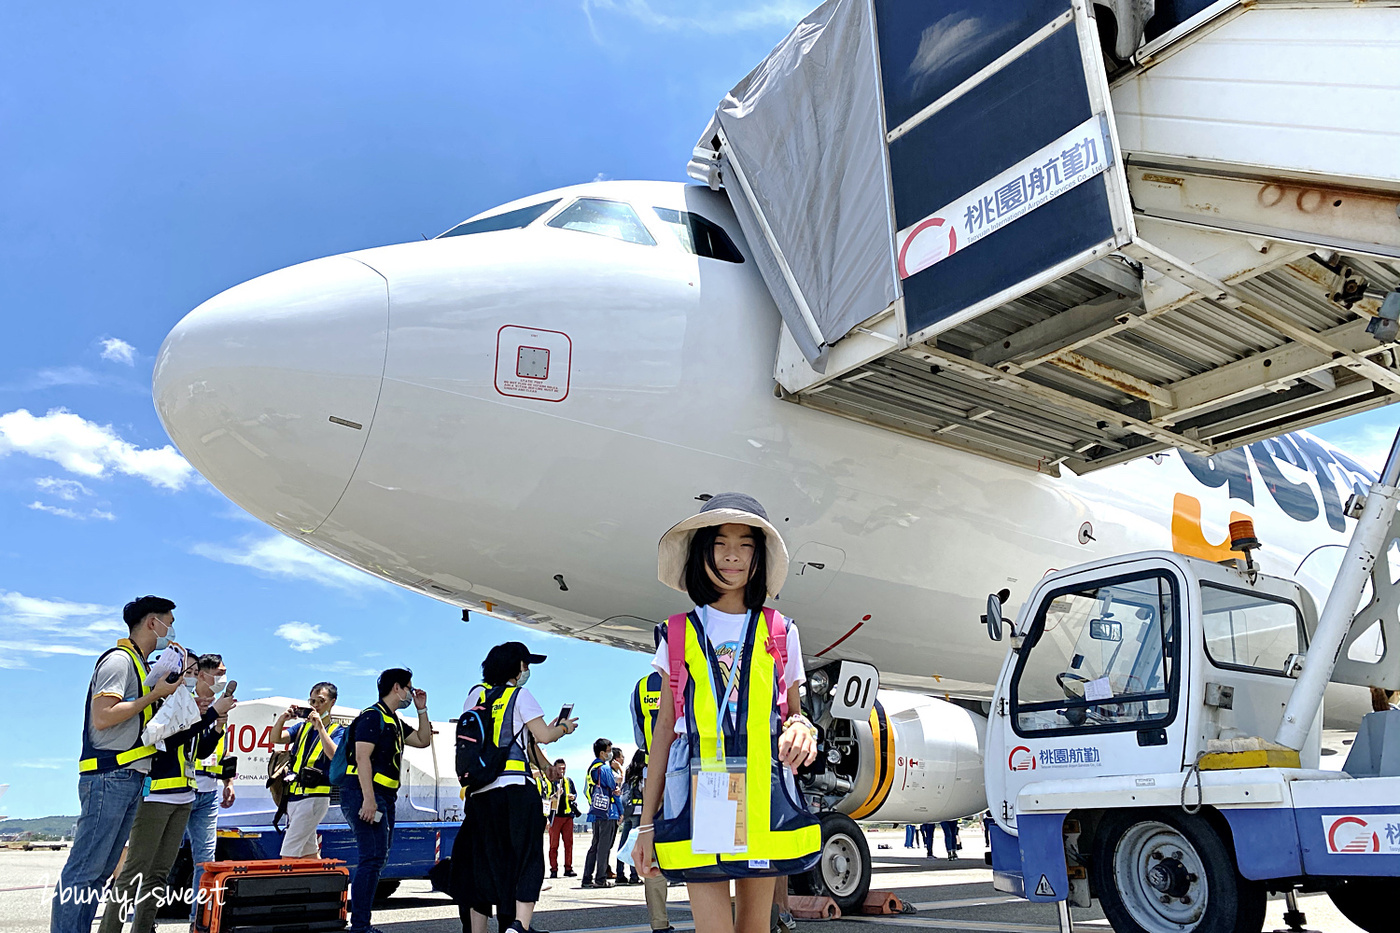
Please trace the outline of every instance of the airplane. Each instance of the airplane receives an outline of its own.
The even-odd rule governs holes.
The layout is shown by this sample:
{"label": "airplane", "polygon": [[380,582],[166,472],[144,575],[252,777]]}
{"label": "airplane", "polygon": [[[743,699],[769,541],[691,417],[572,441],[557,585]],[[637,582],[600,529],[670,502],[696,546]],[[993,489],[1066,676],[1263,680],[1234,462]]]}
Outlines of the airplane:
{"label": "airplane", "polygon": [[[306,545],[401,587],[535,629],[650,653],[655,623],[688,606],[656,578],[656,543],[662,532],[714,494],[737,489],[757,497],[783,534],[793,559],[791,575],[773,605],[799,624],[809,672],[836,660],[864,662],[878,668],[882,716],[894,721],[900,767],[920,769],[920,780],[889,789],[877,718],[853,724],[847,769],[827,797],[851,816],[928,822],[982,809],[980,731],[1005,650],[979,622],[989,594],[1006,589],[1011,607],[1049,570],[1130,551],[1165,548],[1219,560],[1231,556],[1224,525],[1237,513],[1252,518],[1264,546],[1257,556],[1264,572],[1298,576],[1321,599],[1349,531],[1341,503],[1375,479],[1366,466],[1305,433],[1284,436],[1206,458],[1172,451],[1079,476],[1043,474],[793,404],[774,393],[773,367],[780,317],[725,195],[699,185],[606,180],[545,192],[495,207],[430,240],[372,248],[300,263],[235,286],[199,305],[173,328],[158,354],[152,390],[161,421],[181,453],[222,493],[254,516]],[[1353,726],[1367,709],[1365,690],[1340,687],[1329,693],[1327,725]]]}

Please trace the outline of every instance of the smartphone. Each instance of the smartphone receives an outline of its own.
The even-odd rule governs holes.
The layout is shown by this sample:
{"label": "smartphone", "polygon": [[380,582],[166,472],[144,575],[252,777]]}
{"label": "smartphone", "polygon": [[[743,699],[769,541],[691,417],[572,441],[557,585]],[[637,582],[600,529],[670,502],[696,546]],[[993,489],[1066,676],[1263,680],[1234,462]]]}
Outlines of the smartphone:
{"label": "smartphone", "polygon": [[571,703],[567,703],[562,706],[559,714],[555,721],[556,726],[571,717],[575,705]]}
{"label": "smartphone", "polygon": [[308,707],[296,707],[294,711],[294,717],[298,719],[307,719],[312,710]]}
{"label": "smartphone", "polygon": [[224,697],[232,697],[234,694],[238,684],[236,680],[229,681],[223,694]]}

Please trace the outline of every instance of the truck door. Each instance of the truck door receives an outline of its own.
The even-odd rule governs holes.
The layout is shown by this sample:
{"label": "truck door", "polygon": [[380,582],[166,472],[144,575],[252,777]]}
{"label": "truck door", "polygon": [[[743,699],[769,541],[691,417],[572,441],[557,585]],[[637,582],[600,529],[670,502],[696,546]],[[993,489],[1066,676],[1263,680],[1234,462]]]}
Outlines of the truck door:
{"label": "truck door", "polygon": [[[1295,681],[1284,672],[1289,656],[1307,649],[1303,615],[1295,603],[1282,594],[1267,593],[1258,587],[1248,591],[1205,580],[1201,581],[1202,629],[1207,665],[1202,674],[1208,682],[1234,688],[1230,708],[1213,711],[1223,738],[1228,735],[1259,736],[1270,739],[1275,736]],[[1310,735],[1301,753],[1303,767],[1318,767],[1318,737]],[[1320,729],[1321,714],[1313,728]]]}
{"label": "truck door", "polygon": [[[1167,560],[1151,558],[1075,575],[1039,597],[1006,690],[1006,716],[994,716],[1004,735],[1000,782],[989,781],[989,802],[999,823],[1014,828],[1016,795],[1027,783],[1126,773],[1180,772],[1185,732],[1185,716],[1179,713],[1181,625],[1188,588],[1179,570]],[[1002,793],[992,794],[994,782]]]}

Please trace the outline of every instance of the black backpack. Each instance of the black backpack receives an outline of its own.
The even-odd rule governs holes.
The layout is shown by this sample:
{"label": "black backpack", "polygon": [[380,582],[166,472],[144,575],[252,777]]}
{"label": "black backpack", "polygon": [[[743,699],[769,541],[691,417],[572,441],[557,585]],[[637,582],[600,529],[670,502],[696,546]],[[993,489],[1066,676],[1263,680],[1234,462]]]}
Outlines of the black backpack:
{"label": "black backpack", "polygon": [[515,735],[503,747],[493,742],[494,724],[492,714],[493,703],[507,690],[505,686],[488,688],[484,687],[481,697],[473,707],[463,713],[458,721],[456,741],[456,770],[461,784],[470,793],[491,784],[503,773]]}

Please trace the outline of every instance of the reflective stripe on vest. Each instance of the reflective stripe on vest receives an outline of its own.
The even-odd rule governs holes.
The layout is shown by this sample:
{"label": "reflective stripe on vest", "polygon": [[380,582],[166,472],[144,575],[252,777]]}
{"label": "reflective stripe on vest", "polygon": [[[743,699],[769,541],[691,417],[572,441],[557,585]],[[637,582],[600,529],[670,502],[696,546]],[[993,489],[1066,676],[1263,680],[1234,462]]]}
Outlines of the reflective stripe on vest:
{"label": "reflective stripe on vest", "polygon": [[653,672],[640,679],[636,686],[632,700],[634,721],[644,739],[643,750],[651,749],[654,728],[660,702],[662,677],[659,673]]}
{"label": "reflective stripe on vest", "polygon": [[[310,766],[316,767],[319,761],[325,757],[323,745],[319,733],[308,719],[299,731],[291,765],[292,774],[299,777],[303,768]],[[322,785],[304,786],[294,777],[288,788],[289,792],[305,797],[314,796],[329,796],[331,789],[328,782]],[[328,772],[328,765],[320,769],[324,772]]]}
{"label": "reflective stripe on vest", "polygon": [[[79,764],[79,773],[102,773],[120,768],[155,755],[157,749],[153,746],[141,745],[139,732],[134,746],[127,750],[118,752],[97,749],[92,745],[90,737],[91,730],[92,689],[95,684],[96,670],[112,651],[124,651],[132,660],[138,676],[140,696],[145,697],[152,690],[144,682],[150,670],[138,653],[126,644],[119,644],[99,657],[89,688],[85,711],[82,739],[82,751]],[[155,704],[150,704],[140,711],[142,731],[155,713]]]}
{"label": "reflective stripe on vest", "polygon": [[[149,788],[151,793],[177,793],[196,787],[196,779],[190,769],[189,746],[193,739],[188,743],[166,749],[165,755],[159,755],[153,763]],[[166,774],[167,769],[163,766],[166,761],[174,761],[174,773]]]}
{"label": "reflective stripe on vest", "polygon": [[[401,774],[403,741],[403,734],[399,719],[380,704],[376,704],[362,712],[377,711],[387,727],[391,729],[395,739],[395,746],[392,759],[395,771]],[[397,789],[401,782],[398,775],[392,776],[374,771],[372,781],[389,789]],[[358,775],[358,770],[353,761],[347,764],[346,775]],[[346,741],[351,740],[348,735],[341,740]],[[371,768],[374,767],[371,754]],[[349,758],[350,749],[346,749]]]}
{"label": "reflective stripe on vest", "polygon": [[[508,685],[492,703],[493,743],[502,748],[503,725],[509,720],[513,727],[515,704],[519,687]],[[503,774],[519,773],[528,776],[529,772],[526,753],[523,742],[516,741],[517,737],[512,730],[506,734],[510,746],[503,769]],[[483,692],[489,692],[492,688],[482,683]]]}
{"label": "reflective stripe on vest", "polygon": [[197,761],[195,767],[195,775],[202,775],[218,779],[223,777],[221,762],[224,756],[227,733],[223,733],[220,737],[212,754],[205,758]]}
{"label": "reflective stripe on vest", "polygon": [[568,817],[581,815],[578,807],[570,802],[577,797],[576,786],[570,777],[562,777],[563,789],[560,796],[560,802],[556,815]]}
{"label": "reflective stripe on vest", "polygon": [[[784,785],[787,777],[778,773],[774,751],[777,740],[774,734],[776,667],[764,649],[769,634],[766,612],[751,615],[750,631],[735,661],[743,664],[738,680],[740,710],[746,710],[743,728],[734,739],[734,752],[746,758],[746,802],[747,852],[719,855],[694,853],[691,848],[689,824],[682,827],[683,839],[675,839],[675,826],[668,827],[671,841],[655,840],[655,850],[662,869],[681,870],[713,865],[722,862],[800,859],[817,852],[822,842],[819,823],[789,800]],[[711,649],[699,640],[704,637],[692,619],[685,619],[685,661],[690,681],[686,706],[689,745],[694,763],[697,754],[703,771],[725,771],[725,762],[717,747],[722,735],[719,718],[721,707],[727,709],[728,697],[719,697],[711,669]],[[776,830],[779,820],[795,828]],[[688,797],[690,781],[683,783]]]}

